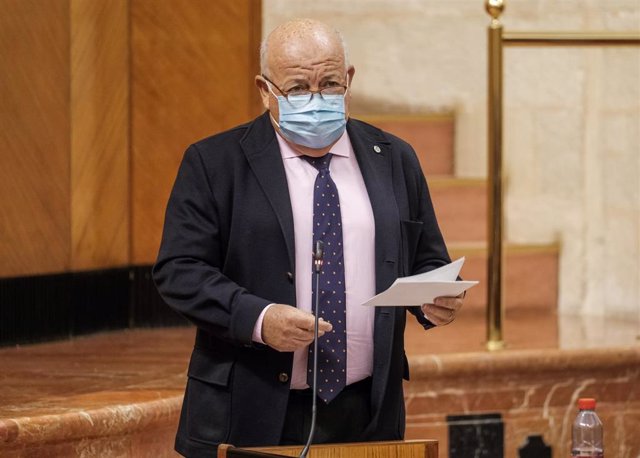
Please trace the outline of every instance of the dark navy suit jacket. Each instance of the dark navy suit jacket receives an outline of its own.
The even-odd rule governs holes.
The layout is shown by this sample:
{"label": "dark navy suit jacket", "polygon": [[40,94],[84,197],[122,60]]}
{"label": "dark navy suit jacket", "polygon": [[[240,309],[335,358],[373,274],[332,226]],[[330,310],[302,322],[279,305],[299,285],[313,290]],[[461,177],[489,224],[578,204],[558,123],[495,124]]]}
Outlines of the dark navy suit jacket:
{"label": "dark navy suit jacket", "polygon": [[[270,303],[296,304],[294,273],[294,226],[285,172],[274,130],[266,113],[251,122],[191,145],[185,153],[168,205],[161,248],[153,273],[158,289],[167,303],[197,326],[196,340],[189,367],[187,385],[175,448],[187,456],[212,456],[218,443],[250,446],[278,444],[286,411],[293,353],[278,351],[252,342],[253,327],[263,308]],[[450,261],[438,226],[425,180],[413,149],[405,142],[368,124],[349,119],[347,129],[369,196],[375,220],[375,255],[376,289],[378,293],[389,287],[397,277],[432,270]],[[382,307],[375,310],[372,389],[372,420],[361,440],[394,440],[403,438],[405,417],[402,380],[409,377],[403,337],[407,309],[400,307]],[[427,329],[433,325],[422,316],[418,307],[408,308]]]}

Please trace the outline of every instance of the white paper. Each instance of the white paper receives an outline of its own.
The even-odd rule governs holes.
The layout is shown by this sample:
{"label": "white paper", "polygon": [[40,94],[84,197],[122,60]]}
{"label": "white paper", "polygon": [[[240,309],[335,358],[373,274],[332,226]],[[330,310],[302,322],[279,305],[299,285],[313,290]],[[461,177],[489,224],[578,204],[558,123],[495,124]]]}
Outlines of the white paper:
{"label": "white paper", "polygon": [[466,258],[462,257],[457,260],[446,265],[428,272],[398,279],[399,282],[431,281],[456,281],[457,277],[458,277]]}
{"label": "white paper", "polygon": [[361,305],[370,306],[411,306],[432,303],[436,297],[445,296],[453,297],[478,284],[478,281],[455,281],[466,259],[463,257],[455,261],[432,271],[408,277],[399,278],[388,289],[366,301]]}

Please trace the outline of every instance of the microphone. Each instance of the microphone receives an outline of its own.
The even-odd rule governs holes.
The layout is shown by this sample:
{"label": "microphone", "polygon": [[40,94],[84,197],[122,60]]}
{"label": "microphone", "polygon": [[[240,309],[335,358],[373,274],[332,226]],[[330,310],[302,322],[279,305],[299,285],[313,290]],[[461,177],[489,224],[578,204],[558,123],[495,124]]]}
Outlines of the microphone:
{"label": "microphone", "polygon": [[[315,252],[313,253],[314,265],[316,274],[320,274],[323,264],[324,248],[324,244],[322,240],[317,240],[315,246]],[[317,300],[317,294],[316,297]]]}
{"label": "microphone", "polygon": [[314,325],[314,349],[313,366],[312,389],[312,414],[310,430],[306,445],[300,453],[299,458],[306,458],[313,439],[316,427],[317,405],[317,378],[318,356],[318,333],[319,313],[320,277],[323,265],[324,247],[323,241],[317,240],[315,244],[315,250],[313,254],[314,265],[316,285],[316,291],[314,309],[315,322]]}

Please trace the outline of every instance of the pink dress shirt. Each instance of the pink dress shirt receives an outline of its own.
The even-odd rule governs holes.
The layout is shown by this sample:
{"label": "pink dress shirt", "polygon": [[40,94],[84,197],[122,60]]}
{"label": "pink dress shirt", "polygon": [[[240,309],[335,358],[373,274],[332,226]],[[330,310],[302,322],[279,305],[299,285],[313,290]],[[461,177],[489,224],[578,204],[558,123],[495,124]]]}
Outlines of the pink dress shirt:
{"label": "pink dress shirt", "polygon": [[[373,364],[373,340],[374,308],[360,305],[375,294],[375,236],[374,219],[367,191],[347,133],[346,131],[330,151],[334,155],[330,164],[330,173],[338,189],[342,216],[347,316],[347,385],[371,376]],[[310,164],[301,158],[301,154],[294,150],[278,133],[277,135],[288,184],[294,223],[295,243],[295,279],[297,307],[302,310],[312,312],[312,263],[313,187],[318,171]],[[291,380],[291,389],[307,389],[306,377],[308,346],[295,352]],[[252,340],[262,343],[261,332],[263,318],[268,306],[257,319]]]}

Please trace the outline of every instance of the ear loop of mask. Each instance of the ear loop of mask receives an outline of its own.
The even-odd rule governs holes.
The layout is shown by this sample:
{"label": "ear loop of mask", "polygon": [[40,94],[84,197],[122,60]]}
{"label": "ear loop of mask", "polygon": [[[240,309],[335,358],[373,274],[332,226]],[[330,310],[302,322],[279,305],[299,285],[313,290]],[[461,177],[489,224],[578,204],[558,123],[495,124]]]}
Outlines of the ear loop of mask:
{"label": "ear loop of mask", "polygon": [[[350,86],[351,80],[350,82],[348,71],[346,76],[347,84],[347,88],[346,86],[344,97],[343,95],[344,100],[344,104],[345,108],[347,107],[346,98],[346,97],[350,90]],[[345,112],[345,116],[347,120],[348,120],[350,116],[349,112]]]}
{"label": "ear loop of mask", "polygon": [[[265,82],[267,85],[269,91],[278,101],[278,96],[274,93],[269,82],[265,80]],[[269,110],[270,117],[273,123],[280,129],[280,125],[279,125],[278,121],[276,121],[272,114],[271,110]]]}

